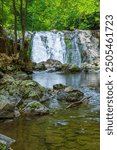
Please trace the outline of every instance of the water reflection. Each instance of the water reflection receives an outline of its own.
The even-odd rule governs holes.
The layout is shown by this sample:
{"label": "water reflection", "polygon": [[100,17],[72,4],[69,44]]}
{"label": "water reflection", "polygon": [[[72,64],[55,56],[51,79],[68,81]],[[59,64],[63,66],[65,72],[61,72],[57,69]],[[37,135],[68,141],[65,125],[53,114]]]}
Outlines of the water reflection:
{"label": "water reflection", "polygon": [[42,72],[34,72],[33,76],[33,80],[34,80],[38,82],[45,87],[52,88],[52,87],[54,84],[58,84],[60,83],[72,86],[76,88],[79,88],[81,86],[92,86],[99,87],[99,83],[100,81],[99,77],[99,73],[85,73],[69,74],[63,74],[52,72],[54,73]]}

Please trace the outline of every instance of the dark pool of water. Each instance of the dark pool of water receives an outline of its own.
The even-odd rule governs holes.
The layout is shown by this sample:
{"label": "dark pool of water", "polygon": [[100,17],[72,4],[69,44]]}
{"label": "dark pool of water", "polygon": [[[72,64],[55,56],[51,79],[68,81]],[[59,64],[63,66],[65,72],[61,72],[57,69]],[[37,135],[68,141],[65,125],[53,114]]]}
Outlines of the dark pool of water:
{"label": "dark pool of water", "polygon": [[63,109],[56,111],[53,115],[49,115],[41,117],[31,118],[23,118],[17,119],[12,122],[0,123],[0,132],[17,140],[16,141],[16,142],[13,146],[14,150],[99,150],[100,136],[100,124],[99,105],[99,73],[95,73],[85,74],[83,73],[71,75],[65,75],[57,73],[35,72],[33,75],[33,79],[37,81],[44,86],[51,88],[54,84],[60,83],[73,86],[73,87],[78,88],[84,92],[86,96],[92,96],[88,104],[81,105],[80,107],[68,109],[67,110]]}

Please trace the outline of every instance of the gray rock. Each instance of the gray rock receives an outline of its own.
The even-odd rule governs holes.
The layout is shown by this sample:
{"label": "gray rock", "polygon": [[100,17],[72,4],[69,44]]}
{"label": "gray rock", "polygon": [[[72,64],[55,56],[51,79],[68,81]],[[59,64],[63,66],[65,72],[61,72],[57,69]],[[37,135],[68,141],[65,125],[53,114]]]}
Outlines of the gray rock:
{"label": "gray rock", "polygon": [[53,89],[56,90],[64,89],[68,86],[61,84],[55,84],[54,86],[53,84]]}
{"label": "gray rock", "polygon": [[22,114],[29,115],[41,115],[48,114],[49,113],[49,109],[43,105],[39,102],[35,101],[31,102],[29,102],[22,111],[24,113]]}
{"label": "gray rock", "polygon": [[60,100],[64,100],[70,102],[74,102],[80,100],[84,95],[82,92],[76,89],[72,89],[74,88],[67,86],[69,87],[64,87],[64,85],[60,84],[55,85],[55,88],[54,87],[53,85],[53,89],[55,89],[57,89],[58,90],[57,95],[57,99]]}
{"label": "gray rock", "polygon": [[[32,99],[32,101],[37,100],[39,101],[42,97],[44,95],[45,89],[45,88],[41,86],[41,85],[36,82],[31,80],[27,80],[15,79],[12,77],[8,75],[4,75],[4,76],[0,81],[0,118],[5,119],[16,117],[19,117],[20,115],[20,110],[17,110],[16,107],[19,109],[20,109],[20,106],[24,105],[25,98],[26,99]],[[39,113],[39,110],[35,110],[35,112]],[[43,110],[47,110],[44,108],[43,108]],[[41,109],[40,112],[42,111]],[[43,112],[44,115],[44,111]]]}
{"label": "gray rock", "polygon": [[2,134],[0,134],[0,144],[2,140],[3,142],[3,143],[7,145],[9,147],[13,142],[14,144],[15,140]]}

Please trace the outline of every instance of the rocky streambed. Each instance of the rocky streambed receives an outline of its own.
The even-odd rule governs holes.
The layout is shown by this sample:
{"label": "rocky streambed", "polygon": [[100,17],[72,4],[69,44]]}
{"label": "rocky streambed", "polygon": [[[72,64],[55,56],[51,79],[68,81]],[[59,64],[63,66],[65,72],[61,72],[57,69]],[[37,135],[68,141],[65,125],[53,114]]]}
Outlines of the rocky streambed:
{"label": "rocky streambed", "polygon": [[[72,136],[74,140],[75,135],[71,133],[81,129],[82,124],[77,130],[77,126],[74,127],[73,122],[77,125],[77,118],[80,124],[84,119],[85,116],[87,120],[93,119],[94,122],[90,124],[90,125],[86,123],[84,126],[96,126],[96,133],[99,134],[98,121],[94,119],[96,119],[99,119],[99,75],[98,71],[99,69],[99,64],[96,63],[92,65],[92,64],[89,65],[87,64],[80,68],[74,65],[64,64],[56,60],[47,60],[46,62],[42,62],[38,64],[33,64],[31,68],[29,66],[29,70],[25,69],[19,64],[15,65],[16,60],[8,58],[5,56],[3,61],[0,64],[0,120],[0,132],[2,133],[0,137],[0,147],[8,149],[10,147],[11,141],[9,145],[6,139],[3,134],[7,135],[15,139],[16,143],[13,147],[18,150],[23,149],[27,150],[27,147],[23,146],[28,143],[28,139],[25,144],[20,138],[20,136],[14,135],[14,131],[11,129],[17,129],[18,135],[20,135],[23,131],[25,135],[27,134],[26,130],[34,130],[33,125],[36,125],[36,129],[38,132],[38,118],[40,121],[40,127],[44,131],[47,126],[51,129],[47,131],[47,138],[44,143],[40,141],[37,145],[39,148],[39,143],[42,143],[42,150],[48,149],[45,146],[46,144],[50,146],[54,144],[53,149],[62,148],[63,142],[66,138],[62,139],[62,127],[70,128],[70,139],[71,145],[74,145],[72,141]],[[33,150],[33,148],[38,139],[38,137],[35,141],[35,135],[32,139],[30,133],[29,137],[34,143],[30,148],[30,150]],[[49,134],[54,132],[57,126],[58,129],[60,126],[60,131],[57,131],[57,135]],[[25,122],[28,120],[30,120],[30,126],[27,125],[25,126]],[[79,144],[78,140],[74,149],[78,150],[76,149]],[[32,72],[32,69],[37,70],[32,74],[28,74]],[[53,137],[53,135],[56,143],[50,139]],[[27,127],[21,131],[21,129],[23,126]],[[45,137],[44,133],[42,133],[42,139]],[[41,127],[45,124],[45,128]],[[85,134],[84,130],[82,134]],[[68,149],[68,146],[65,148]],[[43,122],[41,125],[41,121]],[[41,136],[39,139],[41,140]],[[88,144],[90,145],[90,141]],[[9,126],[9,128],[6,127]]]}
{"label": "rocky streambed", "polygon": [[[32,139],[33,143],[29,150],[32,150],[35,146],[35,150],[38,146],[39,147],[46,150],[47,149],[46,145],[49,145],[50,149],[57,149],[57,147],[68,149],[74,145],[74,149],[77,150],[77,147],[82,147],[79,142],[83,143],[82,138],[84,137],[86,141],[84,141],[84,147],[92,145],[90,140],[93,136],[92,137],[92,132],[98,135],[96,137],[96,143],[92,146],[95,148],[99,148],[99,141],[98,143],[99,135],[99,82],[97,73],[91,74],[93,73],[86,74],[82,73],[72,74],[62,74],[58,72],[51,72],[43,71],[41,72],[34,72],[32,76],[32,80],[23,75],[18,76],[10,75],[6,74],[1,77],[0,83],[0,112],[1,122],[0,129],[1,133],[9,136],[15,139],[14,149],[20,150],[22,147],[26,147],[23,149],[27,150],[27,144]],[[32,131],[32,133],[28,134],[27,140],[25,140],[25,145],[23,141],[27,133],[26,131]],[[69,133],[69,136],[63,138],[63,134],[65,131]],[[66,145],[64,146],[62,141],[66,141]],[[44,132],[46,129],[46,138]],[[89,97],[91,99],[84,99]],[[94,130],[91,131],[92,126]],[[74,133],[78,131],[78,134]],[[77,136],[77,142],[75,139]],[[54,141],[51,140],[53,137]],[[13,127],[14,131],[11,129]],[[20,134],[23,132],[23,135]],[[87,140],[85,137],[86,134]],[[70,142],[70,145],[67,143]],[[9,126],[9,128],[6,127]],[[70,130],[70,132],[67,131]],[[23,138],[23,140],[20,139]]]}

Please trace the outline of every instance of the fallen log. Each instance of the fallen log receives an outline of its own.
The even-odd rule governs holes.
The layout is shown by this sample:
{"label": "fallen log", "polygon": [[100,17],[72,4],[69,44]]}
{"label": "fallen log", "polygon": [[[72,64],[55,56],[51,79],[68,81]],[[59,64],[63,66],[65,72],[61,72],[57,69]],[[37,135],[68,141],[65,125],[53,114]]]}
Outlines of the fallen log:
{"label": "fallen log", "polygon": [[66,109],[77,106],[81,104],[86,101],[88,101],[91,97],[92,96],[88,97],[85,97],[76,102],[74,102],[70,104],[66,107]]}

